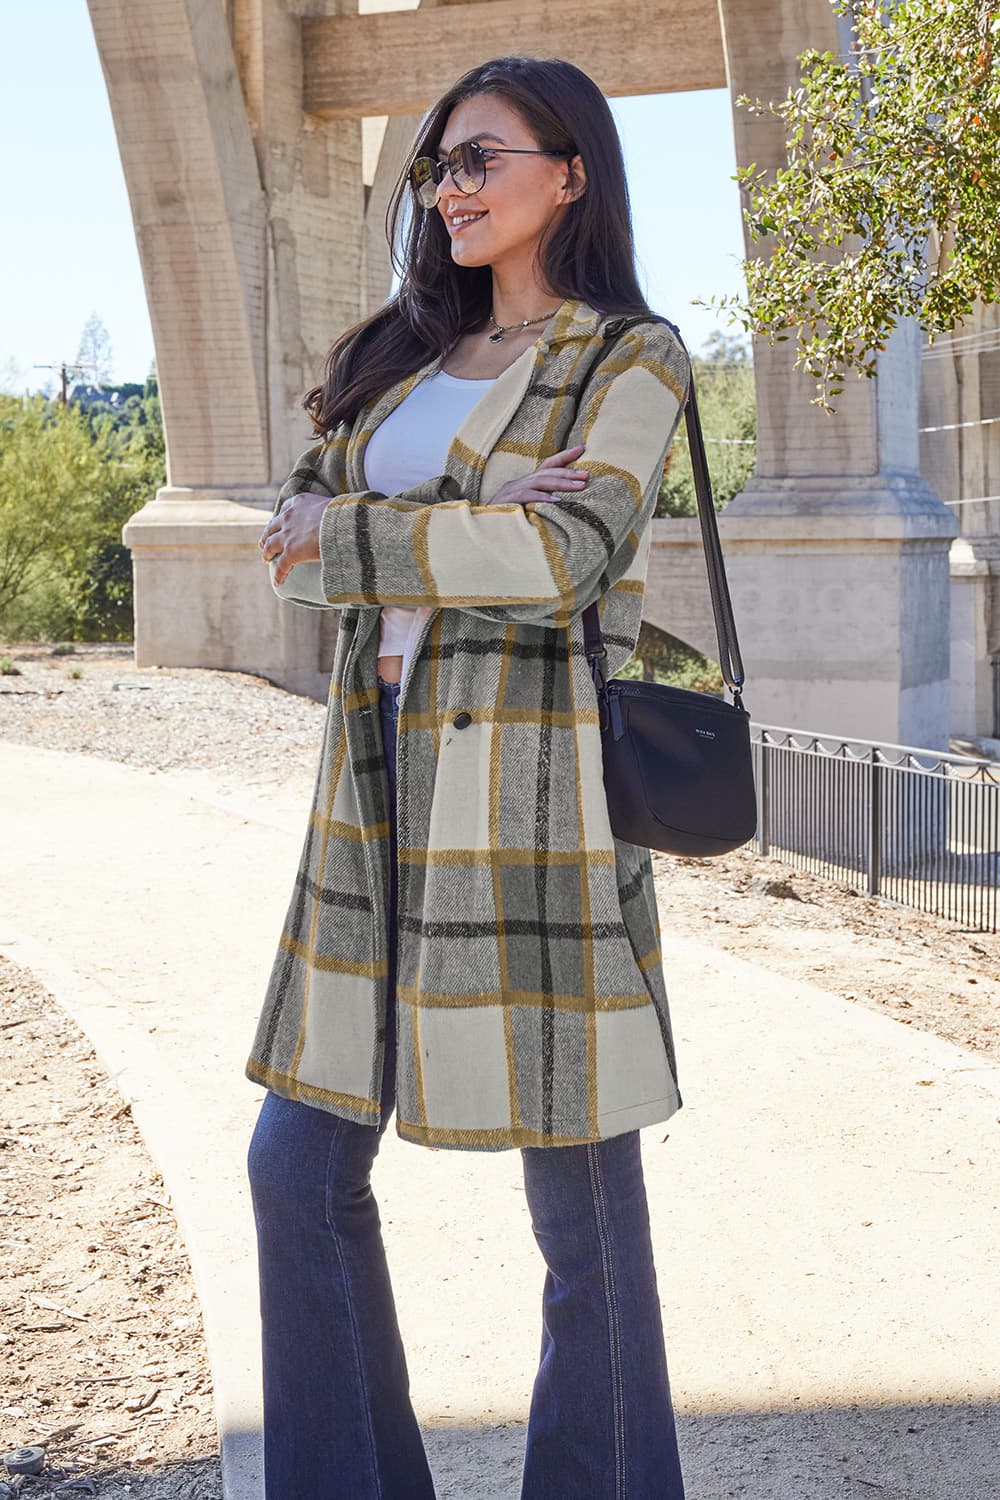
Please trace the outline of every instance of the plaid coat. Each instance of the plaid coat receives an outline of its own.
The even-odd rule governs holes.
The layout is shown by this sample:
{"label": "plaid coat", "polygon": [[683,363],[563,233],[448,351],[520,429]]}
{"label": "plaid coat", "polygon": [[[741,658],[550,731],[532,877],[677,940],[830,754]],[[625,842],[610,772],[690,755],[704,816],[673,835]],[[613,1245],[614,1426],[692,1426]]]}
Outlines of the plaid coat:
{"label": "plaid coat", "polygon": [[[614,838],[608,820],[595,686],[584,652],[580,612],[599,599],[609,676],[633,656],[641,618],[651,519],[668,448],[683,410],[691,368],[682,343],[665,324],[641,323],[611,343],[617,320],[570,298],[471,411],[452,440],[443,474],[390,498],[367,489],[362,461],[371,434],[419,380],[441,367],[440,356],[395,385],[301,457],[275,503],[305,489],[332,495],[321,521],[320,562],[297,565],[277,591],[302,605],[341,608],[321,759],[301,859],[246,1072],[268,1088],[364,1124],[378,1124],[387,995],[388,789],[378,715],[377,653],[381,605],[432,606],[400,690],[398,731],[397,1133],[435,1148],[493,1149],[589,1143],[668,1118],[680,1105],[649,851]],[[487,503],[504,482],[534,470],[543,457],[580,442],[590,478],[583,490],[531,505]]]}

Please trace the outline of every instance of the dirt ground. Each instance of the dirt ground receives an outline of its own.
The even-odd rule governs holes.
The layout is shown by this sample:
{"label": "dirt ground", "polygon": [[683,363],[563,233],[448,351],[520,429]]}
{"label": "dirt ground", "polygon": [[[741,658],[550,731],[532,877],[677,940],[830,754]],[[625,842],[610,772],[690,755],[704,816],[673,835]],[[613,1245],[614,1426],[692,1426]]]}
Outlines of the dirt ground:
{"label": "dirt ground", "polygon": [[39,1477],[14,1478],[0,1466],[0,1496],[100,1495],[105,1500],[216,1500],[221,1495],[212,1393],[201,1320],[188,1261],[166,1192],[122,1099],[89,1044],[30,973],[0,958],[0,1447],[0,1458],[25,1446],[46,1446],[46,1466]]}
{"label": "dirt ground", "polygon": [[807,979],[845,998],[890,1015],[902,1024],[916,1026],[992,1059],[1000,1059],[1000,935],[973,931],[876,898],[744,849],[702,861],[655,854],[653,861],[669,990],[669,942],[671,932],[700,939],[786,976]]}
{"label": "dirt ground", "polygon": [[[214,1500],[221,1495],[209,1373],[189,1265],[164,1191],[127,1111],[87,1043],[31,975],[0,959],[0,1264],[4,1265],[0,1294],[0,1452],[48,1440],[48,1467],[38,1480],[6,1481],[21,1497],[98,1493],[107,1500]],[[746,850],[703,861],[654,855],[668,984],[670,934],[695,937],[786,975],[808,979],[848,999],[992,1058],[1000,1058],[1000,935],[974,932],[882,901]],[[251,783],[263,764],[307,788],[314,775],[325,709],[249,675],[188,669],[135,669],[130,647],[84,647],[64,657],[47,646],[0,645],[19,671],[0,678],[0,736],[13,741],[87,753],[169,772],[197,768],[218,775],[220,787]]]}

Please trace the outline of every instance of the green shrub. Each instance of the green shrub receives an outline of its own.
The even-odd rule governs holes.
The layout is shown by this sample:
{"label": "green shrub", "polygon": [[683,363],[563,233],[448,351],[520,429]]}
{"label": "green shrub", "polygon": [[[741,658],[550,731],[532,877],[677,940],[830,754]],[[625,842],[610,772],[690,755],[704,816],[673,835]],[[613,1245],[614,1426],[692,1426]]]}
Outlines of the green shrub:
{"label": "green shrub", "polygon": [[[692,357],[693,379],[706,449],[715,509],[720,511],[743,488],[755,467],[756,405],[753,367],[747,347],[738,339],[717,332],[709,338],[707,355]],[[697,516],[697,501],[687,433],[686,419],[682,417],[671,445],[655,511],[656,516]]]}
{"label": "green shrub", "polygon": [[132,575],[130,554],[121,541],[122,526],[165,482],[164,442],[156,384],[150,382],[145,389],[133,388],[122,408],[64,408],[41,397],[24,399],[0,395],[0,637],[11,639],[75,640],[128,640],[132,634]]}
{"label": "green shrub", "polygon": [[635,654],[617,676],[627,679],[652,681],[682,687],[690,690],[721,695],[724,691],[724,680],[718,665],[684,642],[644,620],[641,624]]}
{"label": "green shrub", "polygon": [[74,628],[73,614],[65,594],[65,590],[58,580],[46,579],[30,583],[0,615],[0,638],[8,640],[25,640],[58,642],[73,634]]}

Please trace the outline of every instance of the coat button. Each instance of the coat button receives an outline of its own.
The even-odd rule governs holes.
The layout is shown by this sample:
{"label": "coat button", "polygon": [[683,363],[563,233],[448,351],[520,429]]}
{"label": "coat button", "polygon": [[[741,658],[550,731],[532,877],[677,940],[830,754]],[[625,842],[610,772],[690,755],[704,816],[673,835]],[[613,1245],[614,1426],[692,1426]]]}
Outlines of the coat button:
{"label": "coat button", "polygon": [[462,712],[457,715],[453,721],[453,726],[460,729],[467,727],[472,721],[472,716],[467,712]]}

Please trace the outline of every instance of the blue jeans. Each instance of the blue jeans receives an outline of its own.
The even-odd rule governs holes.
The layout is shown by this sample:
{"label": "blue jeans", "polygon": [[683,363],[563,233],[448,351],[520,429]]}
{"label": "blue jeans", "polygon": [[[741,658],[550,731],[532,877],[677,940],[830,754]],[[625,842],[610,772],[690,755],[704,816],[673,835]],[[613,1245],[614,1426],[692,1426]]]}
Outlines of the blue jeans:
{"label": "blue jeans", "polygon": [[[413,1409],[370,1173],[395,1097],[395,954],[390,943],[389,1006],[379,1128],[357,1124],[317,1108],[267,1093],[250,1143],[249,1170],[258,1240],[263,1344],[265,1485],[267,1500],[434,1500],[433,1483]],[[667,1371],[638,1135],[634,1131],[594,1145],[523,1149],[524,1186],[535,1236],[547,1266],[543,1292],[541,1355],[530,1408],[521,1500],[682,1500],[684,1494]],[[390,934],[396,934],[396,734],[399,686],[380,681],[381,720],[390,790],[391,818]]]}

